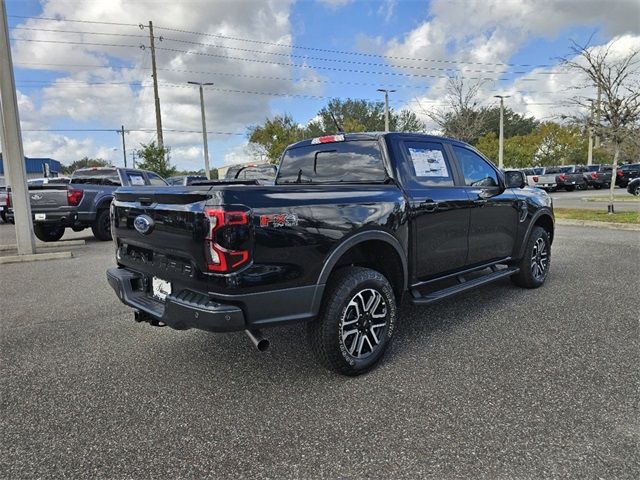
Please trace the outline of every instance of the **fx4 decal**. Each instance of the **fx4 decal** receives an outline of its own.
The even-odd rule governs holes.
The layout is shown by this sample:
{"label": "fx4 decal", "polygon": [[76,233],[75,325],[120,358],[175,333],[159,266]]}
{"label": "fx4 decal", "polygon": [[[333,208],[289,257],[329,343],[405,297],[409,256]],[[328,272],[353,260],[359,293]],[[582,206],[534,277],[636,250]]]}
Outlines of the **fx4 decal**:
{"label": "fx4 decal", "polygon": [[277,228],[282,227],[290,227],[299,225],[298,216],[295,214],[273,214],[269,215],[260,215],[260,227],[273,227]]}

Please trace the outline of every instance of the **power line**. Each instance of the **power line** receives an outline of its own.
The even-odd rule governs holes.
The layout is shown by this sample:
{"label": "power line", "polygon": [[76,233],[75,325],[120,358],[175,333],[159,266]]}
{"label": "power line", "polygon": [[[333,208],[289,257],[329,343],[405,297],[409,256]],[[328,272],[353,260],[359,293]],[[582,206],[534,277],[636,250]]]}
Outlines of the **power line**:
{"label": "power line", "polygon": [[13,27],[12,30],[33,31],[37,31],[55,33],[70,33],[74,34],[97,35],[124,37],[147,38],[147,35],[139,34],[114,33],[106,32],[82,31],[72,30],[50,29],[41,28],[21,27]]}
{"label": "power line", "polygon": [[547,64],[519,64],[500,62],[496,63],[484,62],[463,61],[439,59],[435,59],[407,57],[370,53],[339,50],[305,46],[275,42],[264,41],[212,33],[193,31],[168,27],[156,26],[157,29],[200,36],[205,36],[257,44],[299,49],[329,53],[335,53],[345,55],[354,55],[359,56],[384,58],[394,60],[404,60],[456,64],[463,64],[495,66],[546,68],[552,66]]}
{"label": "power line", "polygon": [[135,23],[125,23],[113,22],[95,21],[83,20],[71,19],[67,19],[52,17],[26,16],[14,15],[8,15],[9,18],[31,19],[36,20],[47,20],[61,22],[79,23],[88,24],[118,25],[121,26],[132,26],[139,27],[139,24]]}
{"label": "power line", "polygon": [[[96,133],[101,132],[118,132],[121,130],[112,128],[110,129],[84,128],[77,128],[73,129],[22,129],[22,131],[31,132],[92,132]],[[178,133],[194,133],[201,134],[203,130],[194,130],[172,129],[163,128],[163,131]],[[207,131],[208,134],[217,135],[245,135],[245,133],[239,132],[208,131]],[[156,129],[131,128],[127,128],[126,131],[129,132],[156,133]]]}
{"label": "power line", "polygon": [[[348,81],[340,81],[310,78],[297,78],[281,77],[265,75],[255,75],[236,73],[205,71],[200,71],[184,69],[158,68],[159,71],[204,75],[234,77],[253,79],[258,79],[288,81],[299,83],[317,83],[343,85],[379,87],[382,84]],[[98,65],[94,64],[65,64],[33,62],[16,62],[16,65],[27,65],[37,67],[55,67],[74,68],[103,68],[115,70],[150,70],[150,67]],[[433,90],[434,86],[418,85],[394,84],[383,84],[382,87],[407,89],[412,90],[423,90],[427,88]],[[551,91],[523,90],[518,93],[535,94],[551,94],[560,92]],[[22,80],[22,82],[36,82],[38,81]],[[39,81],[42,83],[53,83],[48,81]],[[439,91],[443,88],[437,88]]]}
{"label": "power line", "polygon": [[[163,37],[164,41],[169,41],[194,45],[225,49],[245,52],[287,57],[308,60],[361,65],[386,68],[391,66],[387,64],[331,58],[313,57],[282,52],[273,52],[265,51],[221,45],[178,39],[167,37]],[[455,71],[457,67],[440,67],[413,65],[393,65],[393,67],[398,68],[440,71]],[[491,70],[466,70],[464,71],[472,73],[517,74],[524,74],[529,73],[526,71],[514,71],[506,72]]]}
{"label": "power line", "polygon": [[[336,67],[277,62],[269,60],[264,60],[203,52],[185,50],[163,47],[156,47],[156,50],[166,51],[191,55],[196,55],[255,63],[310,69],[318,69],[350,73],[355,73],[373,75],[384,75],[408,77],[423,78],[450,78],[452,75],[441,75],[395,72],[379,72],[366,70],[348,69]],[[134,45],[99,43],[100,42],[78,42],[66,40],[32,39],[18,38],[12,37],[11,40],[16,41],[23,41],[40,43],[63,44],[90,46],[99,46],[129,48],[146,48],[146,45]],[[505,75],[525,74],[534,75],[568,74],[568,72],[511,72],[481,71],[477,70],[471,72],[488,73],[493,73],[503,75],[499,80],[513,80],[503,76]],[[335,60],[315,58],[315,60],[339,62],[353,64],[367,64],[364,62],[355,62],[337,59]],[[469,77],[465,76],[466,79],[473,80],[480,80],[495,81],[497,78],[489,77]],[[420,68],[422,67],[400,66],[396,66],[396,68]],[[385,67],[394,67],[381,64],[370,64]],[[447,71],[452,69],[444,69],[434,68],[434,70],[440,70]],[[252,52],[264,54],[269,52],[252,51]]]}
{"label": "power line", "polygon": [[[174,28],[170,27],[156,26],[157,29],[200,36],[205,36],[230,40],[288,48],[299,49],[329,53],[335,53],[345,55],[382,58],[394,60],[403,60],[455,64],[483,65],[488,66],[525,67],[536,68],[546,68],[552,66],[548,64],[520,64],[504,62],[487,62],[435,59],[408,57],[371,53],[340,50],[305,46],[276,42],[265,41],[225,35]],[[144,28],[143,24],[116,22],[112,22],[96,21],[48,17],[9,15],[9,18],[29,19],[38,20],[47,20],[59,22],[128,26]]]}

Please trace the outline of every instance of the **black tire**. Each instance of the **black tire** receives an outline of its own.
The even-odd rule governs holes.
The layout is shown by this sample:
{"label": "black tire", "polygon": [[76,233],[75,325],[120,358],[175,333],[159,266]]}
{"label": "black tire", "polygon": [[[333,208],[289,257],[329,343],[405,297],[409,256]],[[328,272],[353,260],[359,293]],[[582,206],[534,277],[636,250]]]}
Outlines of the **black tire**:
{"label": "black tire", "polygon": [[95,238],[101,241],[108,241],[112,239],[111,235],[111,231],[110,214],[109,209],[102,209],[98,211],[95,221],[91,226],[93,234]]}
{"label": "black tire", "polygon": [[4,212],[0,212],[0,217],[4,223],[8,223],[7,216],[6,212],[2,211]]}
{"label": "black tire", "polygon": [[40,240],[44,242],[54,242],[59,240],[64,236],[65,228],[61,226],[53,226],[49,225],[35,224],[34,227],[34,233],[36,237]]}
{"label": "black tire", "polygon": [[566,186],[565,189],[567,192],[571,192],[575,190],[575,186]]}
{"label": "black tire", "polygon": [[593,187],[595,190],[601,190],[599,189],[603,188],[603,185],[602,184],[594,184]]}
{"label": "black tire", "polygon": [[634,187],[630,193],[635,196],[640,196],[640,182],[637,182]]}
{"label": "black tire", "polygon": [[390,345],[397,321],[397,309],[395,297],[391,286],[386,278],[377,271],[360,267],[345,267],[332,274],[327,287],[319,317],[308,324],[308,335],[312,350],[320,363],[327,368],[343,375],[355,376],[366,372],[375,366]]}
{"label": "black tire", "polygon": [[527,242],[524,255],[518,264],[520,269],[518,273],[511,276],[511,279],[514,284],[525,288],[537,288],[544,284],[551,264],[551,246],[548,232],[540,226],[534,226]]}

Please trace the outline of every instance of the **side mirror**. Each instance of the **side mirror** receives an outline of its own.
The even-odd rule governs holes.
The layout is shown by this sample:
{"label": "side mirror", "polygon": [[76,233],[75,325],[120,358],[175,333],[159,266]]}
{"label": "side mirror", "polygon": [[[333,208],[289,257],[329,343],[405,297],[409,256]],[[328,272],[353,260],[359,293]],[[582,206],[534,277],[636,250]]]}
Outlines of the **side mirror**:
{"label": "side mirror", "polygon": [[506,188],[524,188],[527,184],[526,177],[523,171],[515,170],[510,170],[504,172],[504,176],[505,184]]}

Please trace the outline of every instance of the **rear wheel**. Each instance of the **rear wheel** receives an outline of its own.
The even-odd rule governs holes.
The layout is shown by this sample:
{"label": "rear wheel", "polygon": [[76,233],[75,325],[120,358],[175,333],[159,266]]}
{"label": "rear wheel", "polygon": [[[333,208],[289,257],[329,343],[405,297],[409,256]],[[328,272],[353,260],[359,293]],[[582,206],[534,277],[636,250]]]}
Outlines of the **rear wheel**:
{"label": "rear wheel", "polygon": [[511,277],[512,282],[517,285],[526,288],[537,288],[544,284],[549,270],[551,259],[550,240],[548,232],[540,226],[535,226],[532,231],[527,242],[524,255],[519,264],[520,271]]}
{"label": "rear wheel", "polygon": [[631,193],[635,196],[640,196],[640,182],[636,182],[635,186],[633,188]]}
{"label": "rear wheel", "polygon": [[60,226],[51,226],[39,224],[34,224],[34,233],[36,237],[40,240],[44,242],[52,242],[60,240],[64,234],[65,228]]}
{"label": "rear wheel", "polygon": [[0,212],[0,216],[2,220],[4,223],[8,223],[7,216],[5,211],[1,211],[3,212]]}
{"label": "rear wheel", "polygon": [[565,190],[568,192],[571,192],[575,190],[575,186],[568,186],[566,188],[565,186]]}
{"label": "rear wheel", "polygon": [[390,344],[396,323],[397,310],[394,293],[387,279],[380,272],[360,267],[346,267],[336,272],[331,278],[319,318],[309,323],[308,332],[312,349],[319,362],[329,369],[345,375],[354,376],[364,373],[374,367],[384,354]]}
{"label": "rear wheel", "polygon": [[112,239],[111,234],[110,214],[109,209],[102,209],[98,211],[98,212],[95,220],[91,228],[94,235],[96,239],[103,241],[107,241]]}

